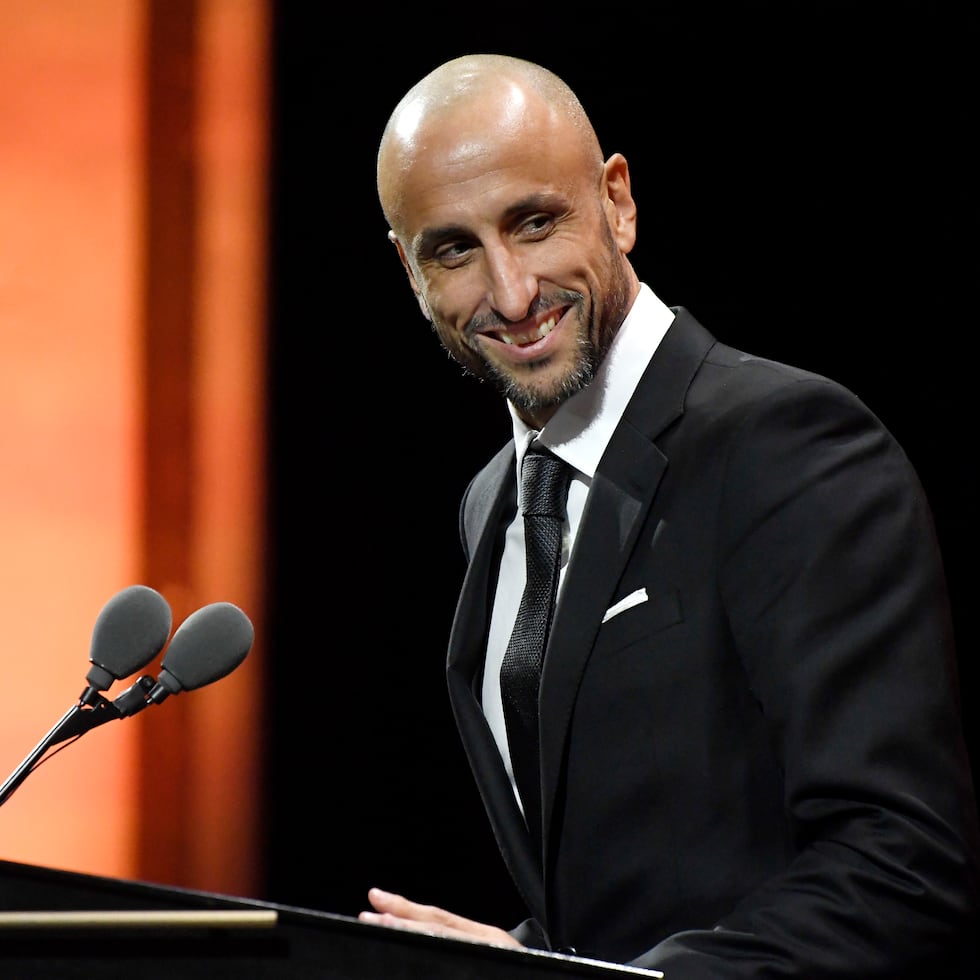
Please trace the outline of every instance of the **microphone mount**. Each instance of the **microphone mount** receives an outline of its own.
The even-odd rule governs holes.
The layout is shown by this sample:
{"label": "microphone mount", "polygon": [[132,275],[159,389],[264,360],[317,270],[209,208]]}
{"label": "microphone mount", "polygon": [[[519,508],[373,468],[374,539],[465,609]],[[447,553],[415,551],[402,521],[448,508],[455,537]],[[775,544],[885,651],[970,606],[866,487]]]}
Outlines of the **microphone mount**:
{"label": "microphone mount", "polygon": [[89,685],[83,691],[76,705],[72,706],[50,730],[0,788],[0,806],[4,803],[42,761],[50,749],[63,742],[76,738],[105,723],[133,714],[149,705],[147,696],[156,683],[152,676],[144,675],[112,702]]}

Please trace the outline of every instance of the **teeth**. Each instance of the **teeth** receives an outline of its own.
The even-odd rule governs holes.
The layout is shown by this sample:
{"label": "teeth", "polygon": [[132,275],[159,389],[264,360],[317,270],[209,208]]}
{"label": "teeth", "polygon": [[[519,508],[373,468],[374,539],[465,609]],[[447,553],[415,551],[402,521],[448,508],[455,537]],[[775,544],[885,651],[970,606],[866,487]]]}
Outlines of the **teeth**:
{"label": "teeth", "polygon": [[536,330],[525,336],[525,339],[519,341],[509,334],[502,332],[498,335],[503,342],[511,345],[516,344],[525,345],[536,341],[544,337],[554,329],[556,322],[555,318],[551,317],[540,325]]}

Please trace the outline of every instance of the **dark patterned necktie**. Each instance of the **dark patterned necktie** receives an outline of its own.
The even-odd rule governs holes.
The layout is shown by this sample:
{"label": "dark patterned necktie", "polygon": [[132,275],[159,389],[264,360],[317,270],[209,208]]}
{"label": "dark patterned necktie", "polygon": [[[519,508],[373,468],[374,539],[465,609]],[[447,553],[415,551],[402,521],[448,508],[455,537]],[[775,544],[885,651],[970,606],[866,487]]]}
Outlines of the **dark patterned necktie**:
{"label": "dark patterned necktie", "polygon": [[571,473],[566,464],[541,447],[534,446],[528,450],[522,462],[522,497],[525,538],[527,578],[512,634],[501,667],[500,683],[509,750],[517,784],[530,834],[540,856],[541,852],[541,814],[538,736],[538,689],[542,662],[553,613],[559,575],[563,528],[567,494]]}

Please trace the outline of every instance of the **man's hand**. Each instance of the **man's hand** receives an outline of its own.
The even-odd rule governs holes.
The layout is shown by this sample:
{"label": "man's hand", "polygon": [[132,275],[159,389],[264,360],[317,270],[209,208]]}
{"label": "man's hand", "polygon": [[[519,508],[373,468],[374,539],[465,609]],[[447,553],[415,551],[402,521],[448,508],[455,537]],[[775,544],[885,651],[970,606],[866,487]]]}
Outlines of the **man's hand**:
{"label": "man's hand", "polygon": [[415,903],[401,896],[372,887],[367,896],[375,911],[362,911],[357,918],[362,922],[410,931],[422,932],[443,937],[460,939],[500,946],[524,948],[503,929],[464,918],[437,907]]}

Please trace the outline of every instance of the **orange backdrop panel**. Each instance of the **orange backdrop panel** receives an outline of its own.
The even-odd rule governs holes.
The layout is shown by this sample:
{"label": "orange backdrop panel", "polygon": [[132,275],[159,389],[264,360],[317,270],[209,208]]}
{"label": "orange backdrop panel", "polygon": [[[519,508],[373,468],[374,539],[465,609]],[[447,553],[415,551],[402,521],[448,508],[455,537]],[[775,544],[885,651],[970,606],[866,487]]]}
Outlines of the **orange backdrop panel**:
{"label": "orange backdrop panel", "polygon": [[[138,0],[6,0],[0,7],[0,692],[0,779],[11,774],[84,689],[92,627],[103,604],[118,591],[148,575],[147,522],[161,519],[146,509],[145,459],[155,450],[147,441],[145,394],[146,265],[145,74],[149,4]],[[196,129],[191,149],[197,178],[194,341],[191,361],[170,366],[189,373],[195,411],[183,458],[194,490],[191,531],[182,538],[188,572],[185,581],[147,581],[173,602],[176,624],[196,606],[219,598],[241,605],[256,625],[257,643],[241,671],[205,690],[185,693],[145,713],[97,728],[47,761],[0,808],[0,858],[130,878],[151,867],[172,883],[245,894],[256,887],[258,868],[258,678],[261,662],[263,400],[266,9],[258,0],[209,0],[191,5],[197,22]],[[159,853],[143,832],[150,817],[137,773],[151,769],[161,782],[173,778],[167,762],[146,757],[145,719],[187,699],[177,714],[191,726],[196,753],[181,761],[187,804],[201,837],[170,842],[179,853]],[[118,697],[126,679],[107,693]]]}

